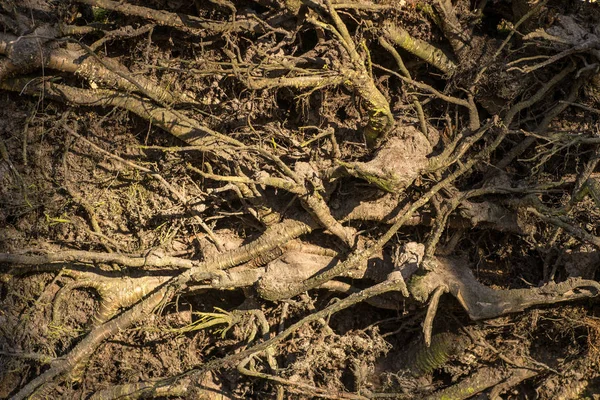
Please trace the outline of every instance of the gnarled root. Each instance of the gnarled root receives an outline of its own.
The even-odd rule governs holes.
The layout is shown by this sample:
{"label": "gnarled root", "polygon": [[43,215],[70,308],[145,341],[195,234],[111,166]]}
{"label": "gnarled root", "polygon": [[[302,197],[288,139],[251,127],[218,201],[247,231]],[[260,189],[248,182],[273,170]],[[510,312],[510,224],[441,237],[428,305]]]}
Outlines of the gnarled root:
{"label": "gnarled root", "polygon": [[472,320],[477,320],[498,317],[507,314],[522,311],[532,306],[553,304],[597,296],[600,292],[600,283],[590,280],[571,278],[561,283],[550,283],[542,287],[526,289],[494,290],[478,282],[465,261],[454,258],[440,258],[427,260],[433,270],[424,276],[414,276],[409,283],[409,291],[417,300],[424,301],[439,287],[443,287],[459,301]]}
{"label": "gnarled root", "polygon": [[60,306],[65,295],[72,290],[82,288],[92,288],[96,290],[101,298],[97,313],[90,318],[93,326],[104,323],[117,314],[119,309],[128,307],[136,303],[157,287],[168,280],[169,276],[146,276],[134,278],[128,277],[122,277],[116,280],[113,276],[103,277],[98,274],[91,272],[70,271],[66,274],[75,276],[76,280],[65,285],[57,293],[53,305],[52,318],[53,324],[58,325],[60,317]]}

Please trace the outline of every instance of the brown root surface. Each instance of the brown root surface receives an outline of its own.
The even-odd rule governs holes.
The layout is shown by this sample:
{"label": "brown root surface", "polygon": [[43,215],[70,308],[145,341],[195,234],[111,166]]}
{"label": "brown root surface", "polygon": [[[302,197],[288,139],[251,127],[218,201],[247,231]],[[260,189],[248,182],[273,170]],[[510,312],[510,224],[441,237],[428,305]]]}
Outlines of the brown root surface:
{"label": "brown root surface", "polygon": [[0,3],[0,399],[229,398],[434,399],[499,398],[592,398],[600,389],[600,282],[600,72],[599,6],[589,1],[491,2],[446,1],[232,0],[194,1],[31,0]]}

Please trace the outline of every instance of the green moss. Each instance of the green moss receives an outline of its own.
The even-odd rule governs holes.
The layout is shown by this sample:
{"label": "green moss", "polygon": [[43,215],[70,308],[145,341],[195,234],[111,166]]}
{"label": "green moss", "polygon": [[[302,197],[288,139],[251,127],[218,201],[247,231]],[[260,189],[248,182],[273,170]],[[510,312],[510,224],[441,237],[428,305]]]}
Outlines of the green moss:
{"label": "green moss", "polygon": [[107,23],[108,21],[109,10],[99,7],[95,7],[95,5],[92,9],[93,14],[94,18],[94,22],[99,23]]}

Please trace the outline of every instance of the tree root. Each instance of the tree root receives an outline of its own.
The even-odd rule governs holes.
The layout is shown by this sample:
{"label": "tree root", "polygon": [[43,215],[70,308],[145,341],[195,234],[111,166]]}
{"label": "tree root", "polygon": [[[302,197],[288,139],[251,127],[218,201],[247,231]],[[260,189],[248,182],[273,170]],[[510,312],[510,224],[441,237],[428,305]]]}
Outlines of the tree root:
{"label": "tree root", "polygon": [[[373,244],[366,249],[355,251],[344,261],[321,273],[306,280],[300,284],[294,287],[290,286],[287,291],[283,292],[277,293],[278,298],[288,298],[304,291],[312,289],[335,277],[340,275],[349,270],[354,269],[365,263],[371,255],[381,250],[392,237],[416,211],[426,204],[440,191],[449,187],[453,181],[468,171],[477,163],[487,158],[502,142],[507,132],[505,129],[500,128],[498,135],[495,140],[482,151],[477,157],[473,157],[455,171],[449,175],[414,202],[406,206],[399,215],[399,217],[389,229]],[[266,296],[270,296],[268,293],[262,293]]]}
{"label": "tree root", "polygon": [[370,397],[367,397],[351,393],[337,391],[333,392],[327,389],[321,388],[301,382],[293,381],[270,374],[258,371],[248,368],[248,365],[256,355],[252,355],[238,363],[237,370],[242,374],[248,376],[267,380],[281,385],[287,387],[296,389],[295,391],[301,394],[319,398],[330,399],[366,400]]}
{"label": "tree root", "polygon": [[351,61],[352,69],[341,68],[340,75],[346,77],[345,84],[355,90],[365,101],[369,116],[369,121],[364,130],[364,134],[368,145],[375,146],[380,140],[384,139],[395,123],[388,101],[375,84],[370,71],[366,69],[369,57],[368,50],[366,55],[362,56],[358,53],[357,48],[346,26],[339,16],[333,4],[330,0],[325,0],[326,9],[333,22],[333,26],[322,22],[311,17],[308,18],[309,22],[325,30],[331,31],[337,38],[348,54]]}
{"label": "tree root", "polygon": [[282,189],[294,194],[298,195],[301,202],[306,211],[324,228],[337,237],[349,247],[353,247],[355,240],[355,230],[349,227],[345,227],[331,215],[331,211],[319,191],[323,186],[312,167],[307,163],[297,163],[297,169],[302,172],[296,173],[290,172],[291,179],[272,177],[265,172],[258,174],[255,179],[237,176],[222,176],[216,175],[211,172],[207,173],[190,166],[189,168],[204,177],[208,179],[233,183],[252,184],[258,184]]}
{"label": "tree root", "polygon": [[534,370],[523,368],[503,368],[483,367],[474,374],[456,384],[425,398],[426,400],[449,399],[453,399],[460,400],[469,398],[487,389],[498,385],[502,385],[507,389],[517,384],[526,379],[536,376],[538,373]]}
{"label": "tree root", "polygon": [[449,75],[453,73],[456,68],[456,64],[445,55],[443,51],[424,41],[411,37],[406,30],[392,23],[389,23],[384,29],[384,35],[387,39],[430,64],[441,71]]}
{"label": "tree root", "polygon": [[231,22],[214,21],[191,15],[185,15],[124,3],[120,1],[106,0],[77,0],[77,2],[104,9],[118,12],[127,15],[148,19],[160,25],[172,27],[190,33],[201,36],[205,36],[207,31],[223,34],[230,32],[243,31],[258,32],[262,32],[265,24],[257,18],[244,18]]}
{"label": "tree root", "polygon": [[[46,57],[38,61],[37,65],[32,65],[31,68],[40,69],[47,68],[72,74],[77,75],[87,80],[90,85],[104,85],[110,88],[120,89],[124,92],[134,92],[141,93],[161,104],[167,103],[169,104],[195,101],[184,93],[176,93],[163,88],[152,81],[142,76],[133,77],[129,70],[112,58],[101,58],[84,45],[80,44],[78,51],[61,49],[49,49]],[[6,49],[6,51],[0,51],[0,54],[5,54],[10,51],[10,43],[17,42],[17,37],[9,34],[3,34],[0,38],[0,49]],[[27,40],[25,37],[20,40]]]}
{"label": "tree root", "polygon": [[594,297],[600,295],[600,283],[590,280],[572,278],[560,283],[550,283],[540,288],[501,290],[495,290],[479,283],[463,260],[440,257],[436,259],[430,259],[425,262],[432,270],[423,276],[414,275],[408,283],[410,293],[418,300],[423,302],[440,287],[457,298],[471,319],[476,320],[493,318],[511,313],[519,312],[533,306],[546,305]]}
{"label": "tree root", "polygon": [[213,382],[213,375],[211,371],[199,376],[193,381],[187,377],[179,379],[172,378],[173,383],[147,390],[148,383],[144,382],[132,383],[113,386],[109,388],[97,391],[93,395],[89,397],[89,400],[113,400],[126,398],[133,399],[137,398],[178,397],[194,396],[201,399],[205,398],[209,399],[218,396],[219,399],[226,400],[235,398],[232,394],[225,392],[221,389],[216,387]]}
{"label": "tree root", "polygon": [[[224,254],[220,254],[211,260],[205,261],[177,276],[168,280],[143,299],[117,317],[103,324],[96,327],[64,357],[51,364],[50,369],[35,378],[22,388],[12,399],[20,400],[29,396],[42,386],[45,385],[58,376],[69,372],[86,360],[103,341],[146,316],[174,292],[179,291],[189,283],[195,281],[201,281],[207,277],[207,272],[216,269],[224,269],[250,260],[310,230],[306,224],[294,221],[288,221],[268,230],[266,234],[250,244]],[[10,259],[11,254],[3,254],[4,257]],[[115,256],[113,253],[107,256]]]}
{"label": "tree root", "polygon": [[228,365],[238,365],[243,361],[254,354],[262,352],[281,342],[294,333],[305,324],[311,322],[318,321],[333,314],[372,297],[386,293],[396,291],[401,291],[404,286],[404,281],[396,276],[390,275],[390,279],[342,299],[330,305],[322,310],[315,312],[292,325],[275,336],[238,353],[229,355],[224,358],[208,362],[198,369],[189,371],[180,376],[155,382],[147,382],[136,384],[136,389],[135,393],[128,392],[132,398],[138,398],[166,386],[171,386],[182,379],[188,379]]}
{"label": "tree root", "polygon": [[103,89],[90,90],[77,88],[48,81],[43,82],[33,81],[27,78],[15,79],[0,81],[0,89],[24,93],[23,92],[36,96],[43,92],[46,97],[78,105],[114,107],[119,107],[130,111],[155,124],[176,137],[191,145],[213,146],[220,143],[238,146],[243,144],[227,136],[214,131],[193,119],[171,110],[160,107],[149,100],[134,94],[125,94],[118,91]]}
{"label": "tree root", "polygon": [[0,253],[0,263],[7,263],[12,264],[12,268],[19,270],[30,268],[27,266],[42,265],[47,264],[57,269],[63,268],[65,264],[76,263],[82,264],[91,263],[118,264],[122,266],[134,268],[157,268],[188,269],[201,264],[201,262],[192,260],[164,255],[159,252],[152,252],[144,256],[131,256],[115,253],[102,253],[90,251],[74,250],[62,250],[59,252],[37,254],[22,254]]}
{"label": "tree root", "polygon": [[101,298],[100,304],[96,313],[91,318],[92,326],[98,325],[107,321],[117,314],[119,309],[129,307],[136,303],[159,286],[168,280],[169,276],[146,276],[135,278],[121,276],[123,275],[109,274],[113,276],[102,276],[95,273],[69,270],[62,275],[69,275],[75,277],[76,281],[68,283],[59,290],[55,296],[52,315],[52,322],[55,326],[59,324],[60,314],[59,308],[62,300],[67,293],[75,289],[88,288],[92,288],[97,291]]}
{"label": "tree root", "polygon": [[[75,280],[56,293],[52,320],[57,324],[64,295],[75,288],[94,288],[101,297],[98,313],[92,317],[91,332],[62,357],[51,360],[47,369],[20,389],[14,399],[49,395],[56,378],[74,375],[103,341],[145,318],[176,295],[211,289],[252,286],[266,300],[284,300],[314,288],[339,291],[350,295],[311,314],[272,337],[267,319],[261,311],[200,313],[201,321],[174,330],[180,334],[224,324],[223,334],[235,324],[242,328],[245,342],[228,355],[174,378],[116,386],[96,393],[94,398],[211,394],[209,390],[193,388],[213,369],[236,366],[241,374],[274,382],[282,399],[284,389],[314,396],[362,399],[368,395],[336,392],[278,376],[273,349],[309,322],[322,323],[333,314],[363,301],[391,309],[410,297],[429,305],[423,326],[425,346],[413,368],[427,374],[443,364],[452,350],[447,337],[433,335],[433,323],[443,295],[450,292],[473,320],[493,318],[533,307],[594,297],[600,294],[599,282],[575,278],[528,289],[495,290],[478,282],[465,261],[435,254],[437,243],[457,219],[451,214],[460,209],[460,228],[482,225],[503,231],[530,234],[516,212],[489,199],[473,204],[470,198],[497,193],[531,193],[537,188],[502,190],[476,178],[507,135],[539,117],[536,113],[577,67],[573,63],[535,87],[533,96],[517,84],[522,100],[511,106],[501,120],[497,115],[482,124],[474,95],[485,87],[477,83],[491,62],[480,69],[471,88],[457,98],[442,89],[444,79],[409,72],[395,47],[399,46],[458,81],[469,76],[461,63],[475,46],[471,32],[464,29],[450,1],[439,0],[435,18],[462,65],[458,65],[434,45],[414,38],[398,24],[397,13],[378,17],[384,28],[377,31],[356,10],[377,11],[391,6],[310,1],[256,1],[247,12],[228,0],[216,0],[198,15],[226,16],[220,21],[163,11],[112,0],[78,0],[74,2],[113,11],[176,29],[202,39],[201,45],[192,48],[193,60],[165,50],[149,63],[130,58],[135,69],[93,52],[111,36],[107,34],[90,47],[69,38],[69,49],[59,48],[61,35],[101,33],[97,25],[31,29],[32,34],[16,33],[28,24],[8,20],[26,6],[0,6],[0,23],[17,35],[0,34],[0,74],[0,88],[76,105],[114,107],[127,110],[205,153],[207,169],[189,168],[208,180],[227,182],[225,187],[196,189],[211,193],[217,206],[206,214],[242,231],[246,217],[235,199],[231,204],[225,195],[220,204],[214,194],[232,189],[250,214],[269,227],[259,238],[237,249],[204,255],[204,261],[168,256],[157,251],[131,255],[72,250],[21,254],[0,253],[0,262],[14,265],[8,275],[92,264],[96,271],[63,270]],[[519,365],[512,369],[486,368],[434,396],[464,398],[494,386],[493,396],[538,373]],[[216,76],[201,82],[173,80],[175,88],[188,87],[207,94],[205,106],[216,117],[208,123],[185,115],[174,107],[189,103],[199,106],[186,92],[163,88],[148,77],[180,61],[200,77]],[[353,177],[396,195],[374,213],[375,203],[366,203],[351,211],[333,208],[339,194],[356,206],[362,199],[348,194],[347,180],[353,181],[350,191],[362,190],[352,179],[339,179],[334,191],[324,180]],[[375,156],[359,142],[337,146],[335,136],[360,126],[370,147],[389,137],[396,123],[417,120],[394,113],[414,106],[423,135],[413,126],[387,141]],[[194,211],[184,192],[156,172],[100,149],[63,122],[61,128],[102,154],[152,176],[189,212]],[[410,241],[391,264],[384,247],[410,222],[431,226],[427,247]],[[542,207],[518,201],[513,203],[543,221],[599,247],[600,239]],[[323,227],[354,251],[349,254],[313,246],[313,253],[296,238]],[[581,68],[566,100],[541,117],[535,136],[546,130],[551,120],[575,101],[587,75],[595,66]],[[412,153],[406,149],[425,137],[444,112],[452,135]],[[384,32],[380,43],[394,58],[400,73],[372,64],[382,56],[366,46],[373,34]],[[529,73],[599,45],[596,38],[557,54],[525,70]],[[107,262],[138,269],[163,269],[162,275],[122,277],[128,271],[107,272],[96,267]],[[293,121],[284,111],[301,88],[307,109],[321,105],[320,112],[310,111]],[[325,85],[346,86],[359,98],[358,106],[347,99],[328,103],[316,95],[331,96]],[[346,224],[357,217],[392,225],[377,238],[377,229],[362,223],[360,233]],[[503,170],[537,138],[529,137],[497,165]],[[259,94],[245,92],[240,83],[250,90],[269,90],[264,97],[273,96],[273,106],[253,106]],[[373,280],[378,283],[364,290],[336,278]],[[287,205],[269,201],[280,189],[290,193]],[[573,189],[571,207],[582,196],[583,173]],[[155,45],[151,23],[131,34],[149,33],[147,48]],[[368,122],[347,121],[348,110],[358,116],[363,105]],[[305,142],[304,129],[298,121],[323,134]],[[560,147],[553,147],[544,156],[582,142],[556,140]],[[330,135],[334,149],[318,148],[316,140]],[[492,58],[496,58],[530,12],[520,20]],[[0,151],[13,172],[18,173],[9,156],[3,140]],[[216,236],[199,215],[193,217],[220,246]],[[42,78],[12,78],[42,68]],[[373,66],[398,77],[400,84],[388,76],[374,76]],[[92,89],[79,89],[72,76],[82,78]],[[81,199],[99,235],[91,205]],[[421,95],[430,95],[437,104],[423,111],[430,99],[419,101]],[[253,365],[258,356],[267,358],[268,368]],[[276,136],[270,128],[280,123],[286,135]],[[398,170],[403,156],[414,169]],[[318,31],[301,38],[309,23]],[[338,166],[321,175],[317,166]],[[254,121],[267,127],[261,132],[253,128]],[[272,141],[274,151],[267,149],[265,136]],[[223,219],[235,215],[243,224]],[[209,34],[217,37],[207,45],[204,40]],[[401,236],[393,245],[396,250],[404,240]],[[407,91],[408,86],[421,91],[419,95]],[[60,72],[48,77],[46,69]],[[196,65],[211,66],[197,72]],[[224,202],[234,210],[219,208]],[[298,210],[299,220],[289,219]],[[465,190],[466,184],[480,189]],[[59,78],[72,85],[56,83]],[[505,73],[504,66],[492,65]]]}
{"label": "tree root", "polygon": [[40,388],[46,385],[57,377],[73,370],[88,358],[102,342],[149,314],[156,307],[163,301],[167,292],[167,286],[163,285],[135,306],[121,314],[120,316],[110,321],[96,327],[65,356],[52,362],[49,369],[32,380],[20,389],[12,398],[12,400],[22,400],[32,395]]}

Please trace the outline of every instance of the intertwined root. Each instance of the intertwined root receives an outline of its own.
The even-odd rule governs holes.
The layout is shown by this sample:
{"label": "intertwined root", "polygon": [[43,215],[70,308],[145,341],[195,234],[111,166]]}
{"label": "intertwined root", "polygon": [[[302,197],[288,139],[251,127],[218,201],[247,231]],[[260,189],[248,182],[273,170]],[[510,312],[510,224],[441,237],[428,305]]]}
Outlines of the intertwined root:
{"label": "intertwined root", "polygon": [[[93,22],[63,14],[64,8],[50,9],[40,24],[25,4],[0,5],[0,89],[43,98],[40,104],[68,104],[90,113],[109,108],[110,129],[73,111],[40,123],[42,138],[55,133],[61,154],[59,173],[43,181],[58,193],[66,189],[77,210],[65,205],[54,215],[43,209],[47,239],[61,245],[22,253],[10,248],[0,255],[0,262],[12,265],[3,283],[24,272],[62,270],[52,283],[65,282],[53,301],[51,329],[64,323],[65,298],[76,289],[92,289],[99,295],[97,311],[89,317],[83,339],[15,393],[15,399],[51,396],[54,383],[68,377],[76,381],[90,357],[103,342],[154,314],[159,315],[182,295],[194,298],[239,287],[248,300],[267,308],[278,302],[336,292],[347,297],[309,310],[290,326],[284,317],[275,333],[262,310],[194,310],[190,324],[169,328],[168,333],[193,336],[211,327],[220,338],[234,337],[236,349],[181,375],[117,386],[97,393],[94,397],[192,395],[190,388],[224,366],[236,366],[239,373],[273,383],[280,399],[286,389],[312,396],[363,398],[364,392],[334,394],[313,382],[284,378],[277,365],[280,348],[310,322],[318,322],[325,336],[334,333],[328,322],[331,315],[363,302],[395,311],[429,304],[423,320],[424,345],[416,353],[412,373],[431,373],[464,347],[450,348],[451,336],[435,335],[434,322],[444,294],[453,295],[471,320],[494,318],[536,306],[596,297],[600,290],[597,281],[567,276],[555,283],[557,268],[551,265],[551,251],[570,252],[573,240],[600,247],[593,208],[585,217],[574,213],[589,195],[598,206],[600,196],[595,171],[600,159],[597,135],[551,128],[552,120],[570,107],[597,114],[598,40],[594,25],[575,16],[559,15],[544,2],[513,1],[514,15],[501,23],[507,31],[490,34],[481,29],[490,6],[474,11],[468,2],[442,0],[408,9],[391,4],[321,1],[195,2],[195,15],[109,0],[76,0],[91,8]],[[485,286],[473,274],[473,262],[451,255],[476,252],[460,241],[491,232],[513,235],[529,253],[546,252],[540,287],[506,290]],[[30,202],[29,193],[44,193],[25,181],[29,135],[0,138],[3,184],[17,192],[26,217],[52,204]],[[436,396],[463,397],[495,385],[493,395],[533,376],[531,364],[506,361],[511,368],[485,368]],[[122,120],[149,127],[145,139],[121,145],[110,114],[121,112]],[[71,160],[80,158],[97,193],[115,193],[109,206],[72,186],[87,181],[69,170]],[[118,187],[144,186],[144,194],[122,206]],[[62,214],[85,211],[91,229],[76,225]],[[139,246],[128,254],[116,238],[135,237]],[[65,249],[78,234],[88,239],[74,244],[80,248],[105,248],[106,252]],[[517,32],[527,44],[544,44],[530,55],[531,46],[510,47]],[[434,43],[429,23],[437,26],[440,43]],[[537,141],[539,148],[529,159],[522,156]],[[104,264],[129,268],[107,273]],[[574,162],[558,163],[553,159],[573,156]],[[153,129],[160,129],[178,141],[172,142]],[[364,365],[352,365],[356,377]],[[131,28],[129,20],[147,25]],[[123,47],[111,47],[118,37]],[[190,46],[175,43],[185,37]]]}

